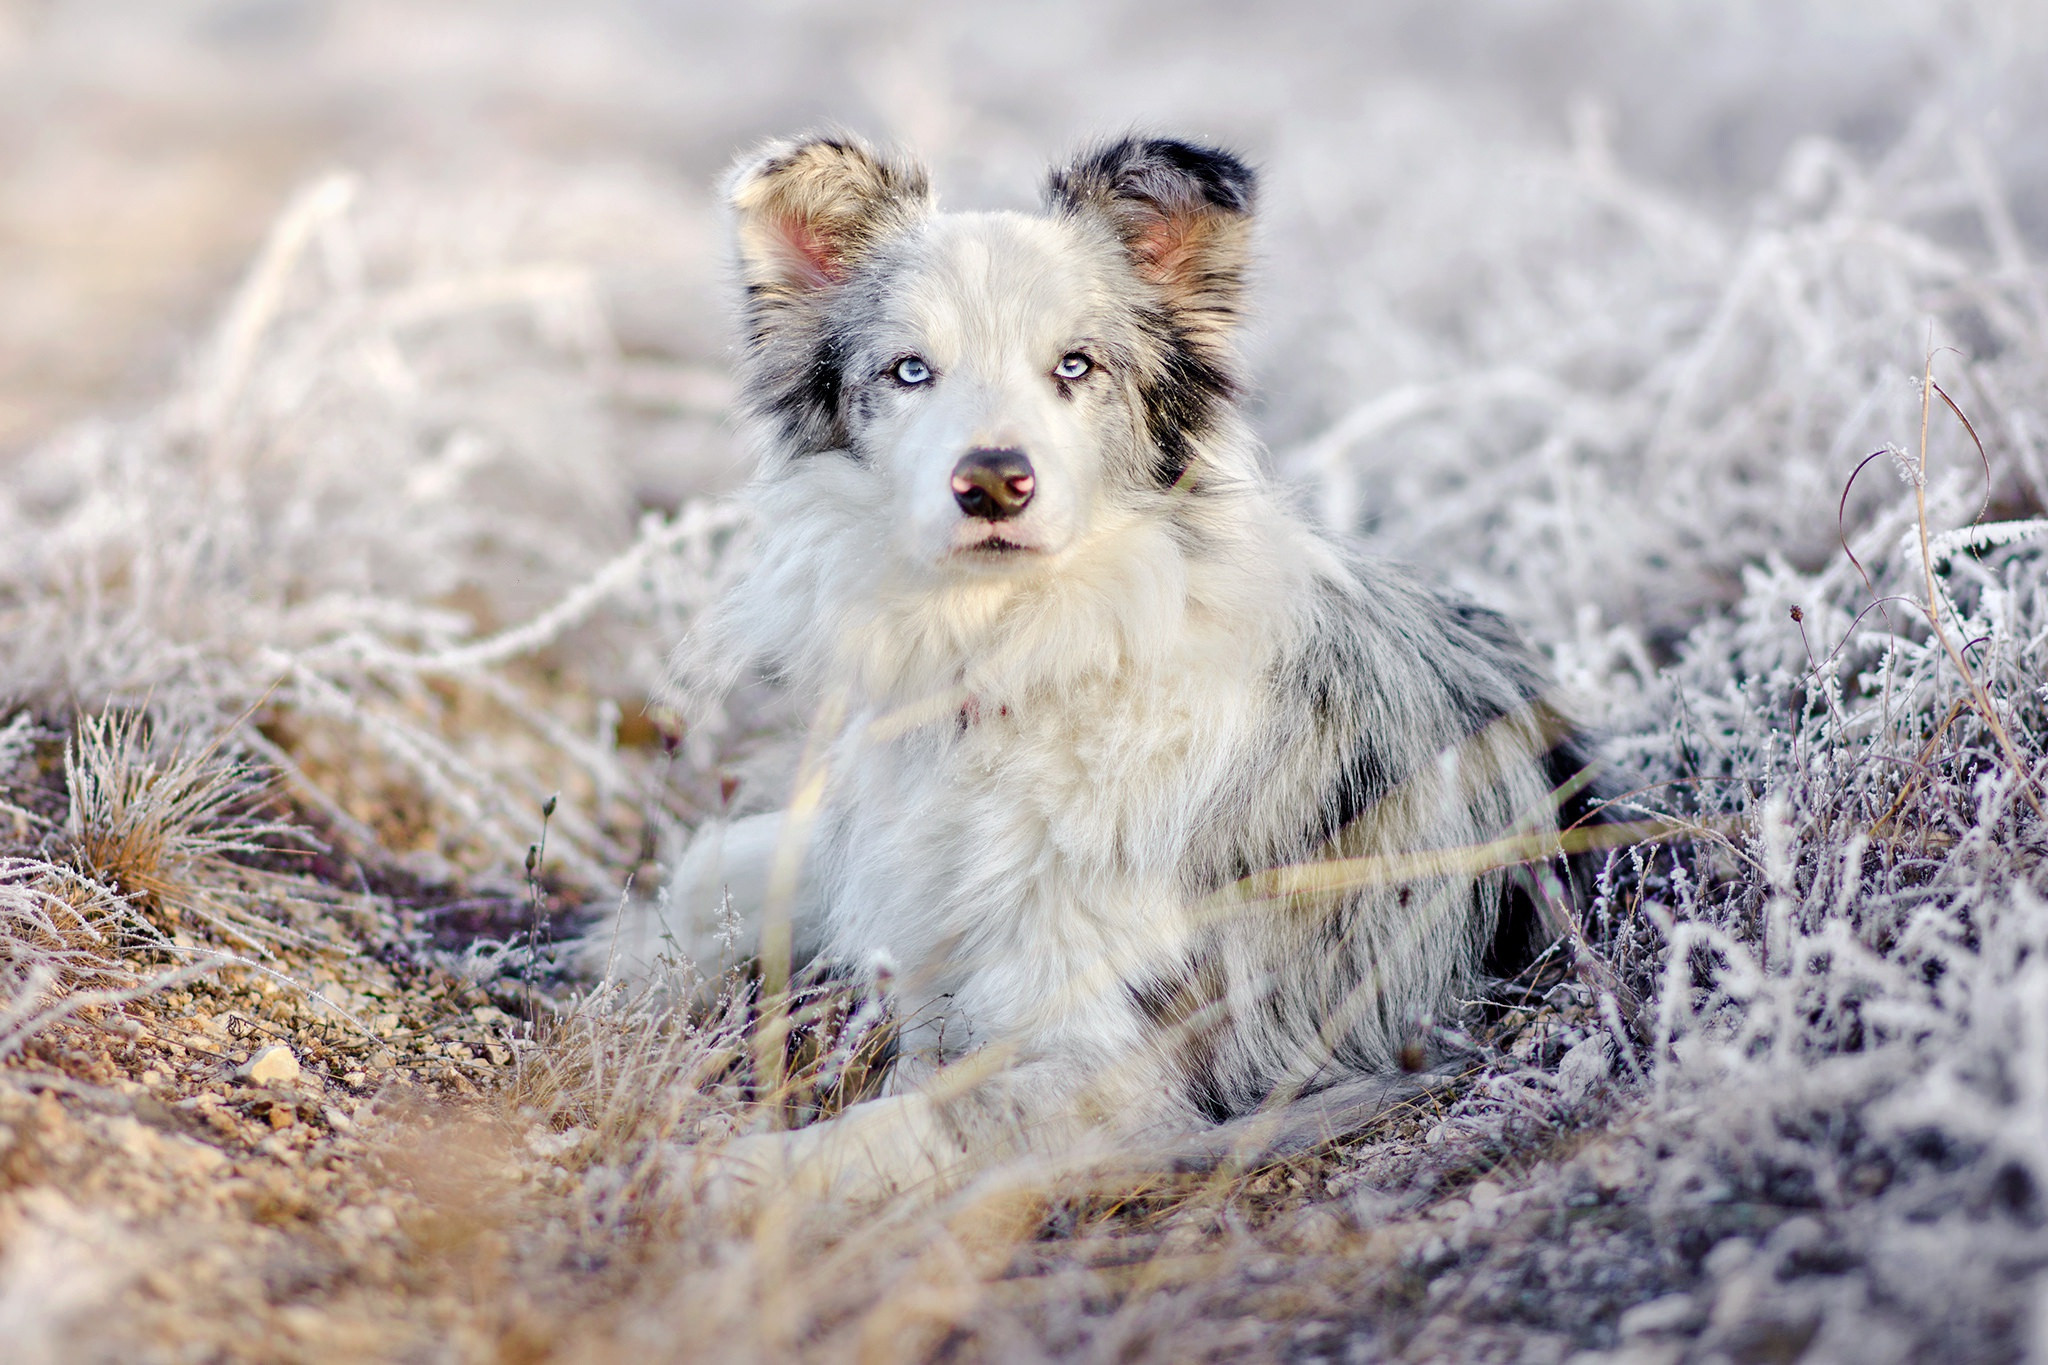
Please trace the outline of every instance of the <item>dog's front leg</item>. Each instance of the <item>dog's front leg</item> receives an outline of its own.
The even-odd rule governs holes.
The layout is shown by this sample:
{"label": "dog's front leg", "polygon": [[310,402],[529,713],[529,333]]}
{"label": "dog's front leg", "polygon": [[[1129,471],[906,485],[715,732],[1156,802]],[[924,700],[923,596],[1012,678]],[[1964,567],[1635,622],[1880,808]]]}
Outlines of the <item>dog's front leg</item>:
{"label": "dog's front leg", "polygon": [[697,1173],[708,1201],[719,1204],[758,1204],[771,1198],[871,1200],[914,1188],[943,1186],[959,1173],[967,1159],[967,1143],[931,1097],[919,1091],[874,1099],[848,1108],[835,1118],[794,1131],[748,1135],[696,1157]]}
{"label": "dog's front leg", "polygon": [[[850,1106],[835,1118],[792,1132],[749,1135],[695,1157],[696,1172],[708,1200],[722,1204],[756,1204],[779,1195],[864,1201],[906,1191],[938,1192],[1022,1157],[1068,1169],[1113,1158],[1128,1144],[1187,1126],[1189,1119],[1160,1098],[1163,1091],[1134,1060],[1105,1074],[1058,1061],[1045,1059],[970,1078],[958,1071],[938,1073],[923,1087]],[[961,1068],[979,1070],[970,1059]]]}
{"label": "dog's front leg", "polygon": [[793,827],[784,812],[771,812],[735,820],[709,822],[699,829],[674,867],[660,902],[636,902],[623,908],[615,923],[593,927],[579,949],[592,971],[628,980],[657,978],[662,958],[681,956],[715,979],[720,964],[774,952],[794,971],[818,952],[820,932],[816,887],[806,873],[809,851],[806,831]]}

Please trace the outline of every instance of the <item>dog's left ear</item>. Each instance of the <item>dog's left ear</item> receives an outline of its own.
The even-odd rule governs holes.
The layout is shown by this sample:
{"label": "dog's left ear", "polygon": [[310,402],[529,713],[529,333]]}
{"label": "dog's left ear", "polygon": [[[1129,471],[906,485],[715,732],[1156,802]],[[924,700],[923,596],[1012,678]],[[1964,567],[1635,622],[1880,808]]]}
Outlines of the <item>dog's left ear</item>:
{"label": "dog's left ear", "polygon": [[1101,215],[1123,244],[1139,277],[1158,288],[1186,333],[1217,343],[1238,317],[1248,256],[1255,187],[1253,170],[1229,153],[1176,140],[1126,138],[1091,152],[1049,175],[1046,194],[1052,207],[1065,213]]}

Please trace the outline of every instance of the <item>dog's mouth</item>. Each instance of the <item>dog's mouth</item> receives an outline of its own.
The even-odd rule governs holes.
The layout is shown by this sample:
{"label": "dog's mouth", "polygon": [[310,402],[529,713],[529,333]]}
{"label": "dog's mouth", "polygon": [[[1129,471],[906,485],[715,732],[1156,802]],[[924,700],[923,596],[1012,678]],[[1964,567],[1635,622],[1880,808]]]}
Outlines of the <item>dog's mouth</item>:
{"label": "dog's mouth", "polygon": [[992,530],[976,539],[955,545],[951,552],[952,557],[974,559],[991,559],[1020,554],[1034,554],[1038,552],[1038,547]]}

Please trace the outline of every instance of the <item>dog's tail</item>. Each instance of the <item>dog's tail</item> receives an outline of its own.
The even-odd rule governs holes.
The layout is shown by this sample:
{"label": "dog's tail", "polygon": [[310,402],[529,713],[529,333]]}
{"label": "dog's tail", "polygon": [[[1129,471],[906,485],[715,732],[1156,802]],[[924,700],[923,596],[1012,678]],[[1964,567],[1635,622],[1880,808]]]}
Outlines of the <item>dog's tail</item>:
{"label": "dog's tail", "polygon": [[1472,1068],[1470,1059],[1453,1059],[1427,1070],[1357,1076],[1175,1140],[1163,1155],[1163,1165],[1179,1173],[1263,1165],[1358,1137],[1402,1109],[1438,1106],[1457,1090]]}

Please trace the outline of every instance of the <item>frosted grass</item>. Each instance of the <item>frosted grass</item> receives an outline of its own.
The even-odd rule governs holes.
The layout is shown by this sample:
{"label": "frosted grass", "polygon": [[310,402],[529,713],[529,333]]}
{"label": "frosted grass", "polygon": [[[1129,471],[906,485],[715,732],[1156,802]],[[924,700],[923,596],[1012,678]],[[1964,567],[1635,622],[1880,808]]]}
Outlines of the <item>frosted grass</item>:
{"label": "frosted grass", "polygon": [[[1544,71],[1374,68],[1363,92],[1333,63],[1313,64],[1287,116],[1233,77],[1204,121],[1188,75],[1259,66],[1197,43],[1132,76],[1062,12],[1015,48],[1024,93],[963,94],[1010,30],[933,17],[941,60],[867,61],[871,130],[927,143],[967,200],[1013,172],[1012,198],[1075,122],[1241,130],[1265,160],[1266,320],[1253,342],[1259,418],[1305,508],[1505,609],[1548,649],[1571,700],[1603,728],[1636,812],[1692,822],[1694,842],[1616,857],[1587,926],[1630,998],[1586,996],[1580,1024],[1527,1057],[1497,1056],[1437,1128],[1443,1163],[1577,1131],[1644,1155],[1631,1178],[1650,1232],[1596,1243],[1621,1278],[1603,1300],[1553,1267],[1556,1305],[1509,1323],[1615,1346],[1623,1307],[1667,1295],[1668,1328],[1638,1316],[1636,1338],[1740,1355],[1764,1329],[1832,1358],[2007,1357],[2030,1344],[2048,1256],[2048,833],[2040,816],[2048,741],[2048,171],[1986,107],[2026,108],[2022,58],[2043,36],[2020,5],[1872,9],[1853,25],[1876,73],[1922,73],[1874,98],[1851,72],[1731,122],[1740,73],[1846,22],[1818,3],[1788,19],[1679,6],[1650,19],[1562,5],[1553,33],[1598,20],[1621,34],[1591,73],[1611,96],[1575,99]],[[543,798],[562,792],[549,843],[563,876],[596,904],[658,877],[658,854],[788,735],[772,695],[746,694],[725,717],[674,717],[661,708],[666,652],[742,560],[746,527],[724,501],[738,461],[713,321],[693,316],[650,346],[611,272],[636,241],[689,242],[683,272],[707,289],[718,268],[705,202],[654,174],[517,158],[482,190],[393,165],[310,182],[284,211],[185,377],[144,413],[80,424],[0,471],[0,694],[46,718],[131,707],[268,765],[335,839],[392,851],[421,877],[514,883]],[[739,1101],[662,1091],[708,1072],[693,1034],[632,1049],[650,1007],[594,1004],[539,1076],[550,1099],[606,1137],[607,1202],[653,1181],[649,1135],[715,1130]],[[31,1027],[77,953],[79,988],[125,988],[65,914],[114,925],[121,904],[53,901],[54,862],[0,862],[0,1051]],[[1469,1209],[1418,1262],[1476,1324],[1501,1264],[1451,1246],[1483,1224]],[[1761,172],[1711,176],[1712,127],[1773,149]],[[1929,361],[1985,448],[1937,405],[1920,474],[1921,378]],[[1524,1172],[1527,1190],[1566,1200],[1581,1168],[1543,1159]],[[1113,1332],[1019,1313],[1034,1339],[1107,1344]],[[1890,121],[1859,137],[1826,135],[1821,114],[1881,107]],[[659,85],[643,61],[604,44],[629,103]],[[1358,1156],[1348,1208],[1400,1212]],[[651,1332],[686,1310],[656,1293],[620,1310]],[[1481,50],[1524,32],[1500,5],[1475,21]],[[1927,626],[1927,584],[1981,695]],[[674,97],[694,111],[758,107],[710,86]],[[530,227],[563,194],[576,201],[576,231]],[[791,9],[792,72],[823,42]],[[19,761],[27,720],[0,731],[0,769]],[[740,1256],[719,1281],[750,1284],[769,1270]],[[1691,28],[1711,61],[1677,61]],[[1092,54],[1061,75],[1058,42]]]}

